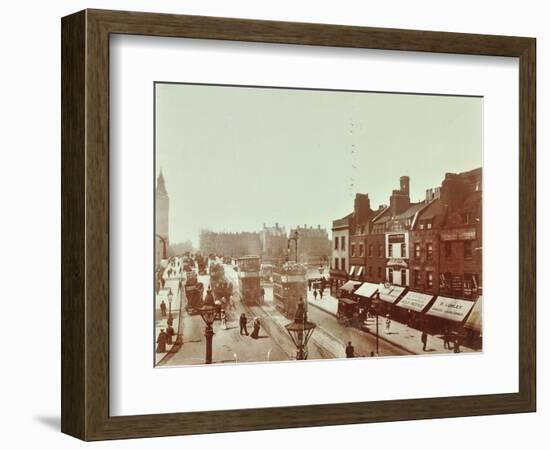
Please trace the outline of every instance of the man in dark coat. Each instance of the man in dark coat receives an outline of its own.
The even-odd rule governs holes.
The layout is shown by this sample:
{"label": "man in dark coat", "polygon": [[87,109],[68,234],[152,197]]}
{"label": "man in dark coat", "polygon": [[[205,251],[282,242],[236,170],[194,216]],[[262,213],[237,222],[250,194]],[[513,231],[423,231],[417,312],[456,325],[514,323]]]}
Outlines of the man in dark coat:
{"label": "man in dark coat", "polygon": [[160,306],[161,312],[161,316],[164,317],[166,316],[166,304],[164,300],[162,300]]}
{"label": "man in dark coat", "polygon": [[165,342],[169,345],[171,345],[173,344],[172,337],[174,336],[175,332],[174,333],[174,329],[171,325],[169,326],[168,327],[166,332],[167,338],[167,342]]}
{"label": "man in dark coat", "polygon": [[345,351],[347,359],[348,358],[352,358],[355,356],[354,353],[354,348],[350,340],[347,345]]}
{"label": "man in dark coat", "polygon": [[242,313],[239,320],[240,330],[240,334],[242,335],[244,330],[244,334],[248,336],[247,323],[247,319],[245,314],[243,313]]}
{"label": "man in dark coat", "polygon": [[156,352],[159,353],[166,353],[167,335],[163,329],[162,328],[157,339],[157,347]]}

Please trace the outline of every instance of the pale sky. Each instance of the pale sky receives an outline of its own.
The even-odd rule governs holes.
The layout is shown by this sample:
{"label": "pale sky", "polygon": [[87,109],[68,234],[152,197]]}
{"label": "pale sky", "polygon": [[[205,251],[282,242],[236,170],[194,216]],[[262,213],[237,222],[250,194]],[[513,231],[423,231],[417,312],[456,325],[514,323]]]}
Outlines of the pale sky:
{"label": "pale sky", "polygon": [[392,189],[398,189],[400,175],[410,175],[411,201],[423,200],[427,188],[439,186],[446,172],[466,171],[482,166],[482,98],[423,95],[194,85],[160,83],[156,86],[156,176],[162,167],[170,200],[169,233],[172,244],[190,239],[197,248],[199,229],[206,228],[216,231],[259,231],[264,223],[271,225],[276,222],[288,228],[303,224],[326,227],[330,235],[332,220],[340,218],[352,211],[355,192],[369,193],[372,209],[388,203]]}

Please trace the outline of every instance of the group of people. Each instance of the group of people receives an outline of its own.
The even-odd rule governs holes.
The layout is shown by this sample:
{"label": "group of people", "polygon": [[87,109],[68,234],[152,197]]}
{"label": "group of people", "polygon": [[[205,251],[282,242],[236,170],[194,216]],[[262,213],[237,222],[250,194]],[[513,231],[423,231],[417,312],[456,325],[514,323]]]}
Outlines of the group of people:
{"label": "group of people", "polygon": [[319,296],[320,300],[323,298],[323,294],[324,290],[321,286],[318,290],[316,289],[313,290],[314,301],[315,300],[317,300],[317,296]]}
{"label": "group of people", "polygon": [[[249,336],[248,329],[248,319],[245,313],[241,313],[239,320],[240,331],[240,335],[244,335]],[[253,330],[249,337],[256,339],[259,337],[260,325],[260,320],[256,317],[253,322]]]}
{"label": "group of people", "polygon": [[167,349],[167,345],[173,345],[173,339],[175,332],[170,321],[166,329],[161,329],[157,339],[157,344],[156,353],[166,353]]}

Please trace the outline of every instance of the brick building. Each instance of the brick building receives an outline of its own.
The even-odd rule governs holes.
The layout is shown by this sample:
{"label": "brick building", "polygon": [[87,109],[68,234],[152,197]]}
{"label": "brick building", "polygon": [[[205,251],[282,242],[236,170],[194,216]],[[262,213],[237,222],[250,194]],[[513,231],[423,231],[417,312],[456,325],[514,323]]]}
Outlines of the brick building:
{"label": "brick building", "polygon": [[482,294],[482,172],[480,168],[472,171],[456,174],[446,174],[441,187],[441,202],[448,208],[447,217],[440,233],[440,294],[471,298],[475,298]]}
{"label": "brick building", "polygon": [[349,278],[360,281],[365,279],[367,267],[367,256],[366,239],[370,231],[372,219],[376,213],[370,208],[370,200],[368,194],[363,194],[357,193],[355,199],[354,206],[354,210],[349,220],[349,238],[350,242],[349,253],[349,267],[348,274]]}

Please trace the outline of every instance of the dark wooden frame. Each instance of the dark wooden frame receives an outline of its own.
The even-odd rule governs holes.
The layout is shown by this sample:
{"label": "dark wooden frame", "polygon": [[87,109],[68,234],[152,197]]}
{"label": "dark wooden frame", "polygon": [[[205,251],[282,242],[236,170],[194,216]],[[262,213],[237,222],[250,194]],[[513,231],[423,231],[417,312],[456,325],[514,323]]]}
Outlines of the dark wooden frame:
{"label": "dark wooden frame", "polygon": [[[86,10],[62,18],[62,371],[62,431],[85,440],[93,440],[253,430],[525,412],[535,411],[536,405],[536,182],[535,77],[536,40],[532,38],[297,23],[98,10]],[[520,119],[519,148],[520,189],[519,196],[519,300],[519,393],[299,406],[238,410],[113,417],[109,415],[109,38],[112,33],[326,46],[515,57],[519,58]]]}

